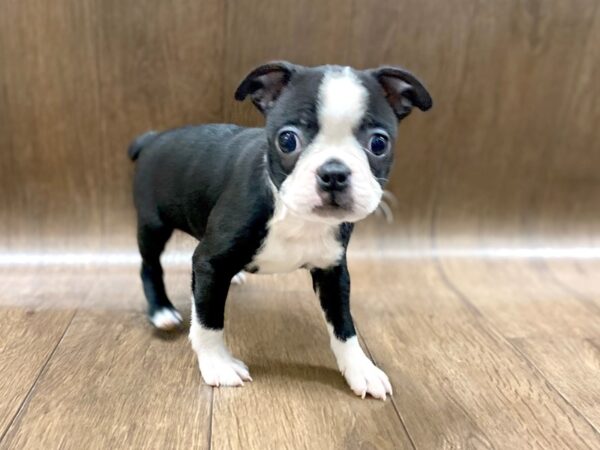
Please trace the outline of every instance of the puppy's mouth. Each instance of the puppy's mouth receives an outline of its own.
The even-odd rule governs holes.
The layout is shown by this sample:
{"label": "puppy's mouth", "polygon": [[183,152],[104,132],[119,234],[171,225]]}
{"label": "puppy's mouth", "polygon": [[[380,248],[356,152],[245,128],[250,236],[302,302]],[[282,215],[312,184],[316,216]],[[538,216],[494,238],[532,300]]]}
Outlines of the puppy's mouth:
{"label": "puppy's mouth", "polygon": [[328,217],[341,218],[353,212],[353,202],[351,197],[348,193],[342,192],[320,192],[319,196],[322,202],[321,204],[313,208],[313,212],[317,215],[323,217]]}

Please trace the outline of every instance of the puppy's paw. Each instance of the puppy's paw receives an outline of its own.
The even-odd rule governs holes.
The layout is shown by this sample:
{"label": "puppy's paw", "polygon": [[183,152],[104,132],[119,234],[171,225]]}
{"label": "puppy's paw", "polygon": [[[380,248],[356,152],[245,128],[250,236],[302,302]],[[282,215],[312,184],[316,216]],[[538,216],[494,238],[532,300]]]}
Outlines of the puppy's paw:
{"label": "puppy's paw", "polygon": [[240,285],[244,284],[246,281],[247,280],[246,275],[244,272],[239,272],[232,278],[231,283],[231,284]]}
{"label": "puppy's paw", "polygon": [[172,330],[179,327],[182,323],[182,317],[176,309],[166,307],[158,310],[153,314],[150,318],[151,323],[158,329],[167,331],[168,330]]}
{"label": "puppy's paw", "polygon": [[380,369],[373,364],[371,360],[365,356],[349,363],[343,372],[345,379],[354,393],[364,399],[367,394],[382,400],[386,400],[386,394],[392,394],[392,388],[388,376]]}
{"label": "puppy's paw", "polygon": [[199,366],[202,377],[207,384],[215,387],[224,386],[242,386],[244,381],[252,381],[248,368],[243,362],[227,354],[206,354],[199,357]]}

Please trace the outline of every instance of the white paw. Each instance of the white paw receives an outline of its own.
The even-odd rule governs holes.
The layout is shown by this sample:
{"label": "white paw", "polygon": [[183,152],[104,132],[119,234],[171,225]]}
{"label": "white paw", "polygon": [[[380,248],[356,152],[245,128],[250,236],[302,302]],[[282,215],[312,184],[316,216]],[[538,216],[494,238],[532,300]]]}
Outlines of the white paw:
{"label": "white paw", "polygon": [[182,318],[178,311],[174,309],[168,308],[163,308],[156,311],[150,318],[150,320],[154,326],[158,329],[163,330],[171,330],[176,328],[180,326],[182,322]]}
{"label": "white paw", "polygon": [[252,381],[247,366],[241,361],[234,358],[227,348],[224,342],[222,329],[211,329],[203,327],[199,321],[198,321],[194,303],[192,301],[192,318],[189,337],[192,347],[197,354],[199,367],[202,377],[207,384],[213,386],[242,386],[244,381]]}
{"label": "white paw", "polygon": [[364,399],[367,394],[382,400],[386,400],[386,394],[392,394],[392,388],[388,376],[380,369],[373,364],[370,359],[365,356],[348,364],[342,372],[347,382],[354,393]]}
{"label": "white paw", "polygon": [[392,394],[392,388],[389,380],[386,374],[380,369],[376,367],[363,351],[356,336],[343,340],[338,339],[335,335],[332,327],[328,324],[331,348],[335,355],[340,370],[352,390],[355,394],[364,398],[368,394],[376,398],[386,400],[386,394]]}
{"label": "white paw", "polygon": [[215,387],[224,386],[242,386],[244,381],[252,381],[247,366],[241,361],[228,354],[207,354],[199,356],[199,366],[202,377],[207,384]]}
{"label": "white paw", "polygon": [[240,285],[245,283],[246,281],[246,274],[243,272],[239,272],[232,278],[231,283],[232,284]]}

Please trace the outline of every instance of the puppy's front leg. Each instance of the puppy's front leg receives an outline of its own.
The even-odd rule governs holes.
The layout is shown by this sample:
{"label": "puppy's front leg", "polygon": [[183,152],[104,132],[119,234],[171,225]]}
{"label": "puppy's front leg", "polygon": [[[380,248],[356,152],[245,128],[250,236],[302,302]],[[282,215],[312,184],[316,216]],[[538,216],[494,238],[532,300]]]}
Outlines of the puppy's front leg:
{"label": "puppy's front leg", "polygon": [[325,269],[313,269],[311,273],[313,281],[313,286],[319,298],[325,317],[330,337],[331,348],[336,358],[339,369],[344,376],[352,391],[363,398],[368,394],[385,401],[386,394],[392,394],[392,389],[387,375],[372,363],[361,348],[357,338],[350,310],[350,279],[346,264],[345,257],[340,265]]}
{"label": "puppy's front leg", "polygon": [[247,366],[241,361],[233,357],[227,348],[223,340],[224,314],[225,303],[232,277],[230,271],[226,270],[213,260],[203,255],[200,244],[193,256],[192,307],[192,314],[189,338],[192,346],[197,355],[201,375],[206,383],[213,386],[238,386],[243,385],[243,381],[252,381]]}

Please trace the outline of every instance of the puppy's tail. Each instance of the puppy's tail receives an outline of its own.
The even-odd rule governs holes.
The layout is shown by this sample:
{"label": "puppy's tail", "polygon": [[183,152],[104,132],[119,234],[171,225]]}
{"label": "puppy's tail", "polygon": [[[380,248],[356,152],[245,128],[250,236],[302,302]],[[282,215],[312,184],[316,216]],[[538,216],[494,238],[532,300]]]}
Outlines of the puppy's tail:
{"label": "puppy's tail", "polygon": [[130,145],[128,149],[128,155],[131,160],[135,161],[138,157],[143,148],[153,140],[159,133],[155,131],[149,131],[137,137]]}

